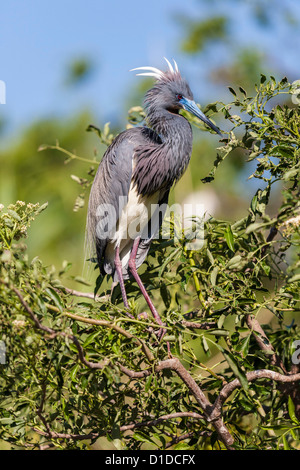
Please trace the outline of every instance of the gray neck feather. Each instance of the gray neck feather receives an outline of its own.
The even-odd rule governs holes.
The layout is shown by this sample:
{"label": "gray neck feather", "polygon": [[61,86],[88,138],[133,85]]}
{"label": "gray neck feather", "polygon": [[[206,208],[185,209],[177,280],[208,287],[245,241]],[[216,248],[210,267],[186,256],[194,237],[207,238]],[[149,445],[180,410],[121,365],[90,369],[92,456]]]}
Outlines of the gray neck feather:
{"label": "gray neck feather", "polygon": [[169,156],[173,161],[174,166],[173,171],[175,172],[174,176],[176,180],[180,178],[182,174],[189,162],[192,150],[192,138],[193,140],[191,124],[182,116],[171,112],[163,108],[159,108],[154,111],[147,114],[147,120],[150,126],[161,138],[166,151],[168,151]]}

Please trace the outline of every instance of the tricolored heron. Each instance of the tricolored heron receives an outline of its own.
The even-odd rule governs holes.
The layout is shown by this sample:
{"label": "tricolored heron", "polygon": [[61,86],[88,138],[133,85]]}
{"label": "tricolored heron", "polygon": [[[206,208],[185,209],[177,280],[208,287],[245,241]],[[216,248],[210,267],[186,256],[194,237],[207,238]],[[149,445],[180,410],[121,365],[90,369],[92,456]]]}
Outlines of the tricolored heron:
{"label": "tricolored heron", "polygon": [[[131,274],[136,281],[157,323],[162,326],[162,321],[141,280],[137,270],[147,255],[151,242],[159,230],[164,212],[171,188],[182,176],[190,160],[192,149],[192,131],[190,123],[178,112],[182,109],[189,111],[220,135],[219,129],[203,114],[194,101],[190,87],[179,71],[175,60],[173,65],[166,59],[168,70],[164,72],[154,67],[140,67],[132,70],[144,71],[136,75],[155,77],[156,81],[154,85],[145,95],[146,120],[148,127],[134,127],[121,132],[107,149],[99,165],[90,193],[87,220],[87,238],[94,245],[101,274],[112,275],[114,283],[119,283],[125,308],[129,308],[124,282]],[[151,213],[151,206],[156,208]]]}

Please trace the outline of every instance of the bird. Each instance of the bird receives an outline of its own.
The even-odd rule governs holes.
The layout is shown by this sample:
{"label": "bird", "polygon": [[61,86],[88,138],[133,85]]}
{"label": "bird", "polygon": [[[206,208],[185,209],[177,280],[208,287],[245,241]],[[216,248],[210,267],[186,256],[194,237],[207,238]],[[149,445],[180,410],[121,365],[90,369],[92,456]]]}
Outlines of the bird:
{"label": "bird", "polygon": [[160,337],[163,331],[163,323],[138,273],[138,269],[146,258],[152,241],[159,231],[167,205],[170,191],[182,176],[188,165],[191,157],[193,137],[190,123],[179,111],[185,110],[194,115],[222,137],[221,131],[208,119],[195,102],[189,84],[181,74],[175,59],[172,63],[164,57],[167,64],[167,70],[163,71],[155,67],[147,66],[138,67],[130,70],[137,71],[136,75],[155,78],[154,85],[145,93],[144,104],[146,117],[145,124],[127,129],[117,135],[102,157],[91,188],[88,205],[86,231],[88,243],[94,251],[101,275],[112,275],[113,282],[112,287],[119,283],[125,309],[129,317],[133,318],[129,306],[124,280],[131,278],[135,279],[141,292],[144,297],[155,320],[160,327]]}

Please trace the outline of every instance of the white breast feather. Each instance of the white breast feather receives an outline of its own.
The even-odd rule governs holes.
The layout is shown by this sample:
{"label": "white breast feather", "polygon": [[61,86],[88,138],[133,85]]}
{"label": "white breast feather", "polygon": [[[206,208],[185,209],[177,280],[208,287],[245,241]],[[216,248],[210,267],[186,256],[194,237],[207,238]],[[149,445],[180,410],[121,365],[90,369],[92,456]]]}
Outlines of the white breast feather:
{"label": "white breast feather", "polygon": [[151,216],[151,204],[158,204],[159,195],[159,191],[152,195],[142,196],[138,194],[136,185],[132,183],[131,184],[128,195],[128,201],[124,208],[118,221],[117,228],[112,238],[108,244],[106,251],[106,256],[112,263],[114,259],[115,246],[120,246],[120,254],[122,261],[122,265],[125,266],[129,259],[131,249],[134,239],[142,233],[144,228],[147,226]]}

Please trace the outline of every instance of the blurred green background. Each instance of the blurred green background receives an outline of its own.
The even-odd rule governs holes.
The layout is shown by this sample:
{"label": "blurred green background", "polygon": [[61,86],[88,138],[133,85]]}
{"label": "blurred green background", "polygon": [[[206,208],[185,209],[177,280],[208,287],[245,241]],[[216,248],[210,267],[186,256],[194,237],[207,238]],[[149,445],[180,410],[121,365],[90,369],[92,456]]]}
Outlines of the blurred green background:
{"label": "blurred green background", "polygon": [[[86,178],[91,164],[75,160],[65,164],[65,156],[56,150],[37,151],[42,144],[54,145],[57,140],[60,146],[92,161],[96,154],[98,161],[106,148],[94,134],[85,130],[91,124],[101,128],[109,120],[111,132],[117,133],[127,126],[127,111],[131,106],[142,105],[143,94],[152,82],[130,74],[129,69],[148,64],[160,68],[165,67],[163,57],[175,58],[182,73],[189,81],[196,100],[203,108],[210,102],[222,100],[226,102],[232,99],[228,86],[242,86],[250,95],[262,72],[280,78],[287,76],[290,83],[299,78],[300,20],[300,6],[298,1],[256,0],[235,0],[153,1],[147,4],[141,2],[114,0],[110,2],[87,0],[40,2],[32,0],[23,3],[13,0],[2,6],[0,24],[1,66],[0,79],[6,83],[6,104],[0,104],[0,203],[7,205],[16,201],[49,203],[48,207],[32,225],[27,241],[30,257],[39,256],[45,264],[60,267],[65,259],[73,264],[65,284],[76,287],[72,276],[82,275],[84,262],[84,237],[87,199],[82,208],[73,211],[75,200],[83,190],[70,175]],[[193,154],[190,166],[172,194],[172,201],[184,203],[194,199],[204,204],[208,213],[221,218],[236,219],[248,207],[249,199],[256,189],[252,180],[246,180],[252,171],[245,163],[247,158],[240,152],[235,152],[221,166],[213,183],[203,185],[201,181],[211,169],[219,143],[217,137],[195,128]],[[212,114],[213,118],[224,131],[222,119]]]}

